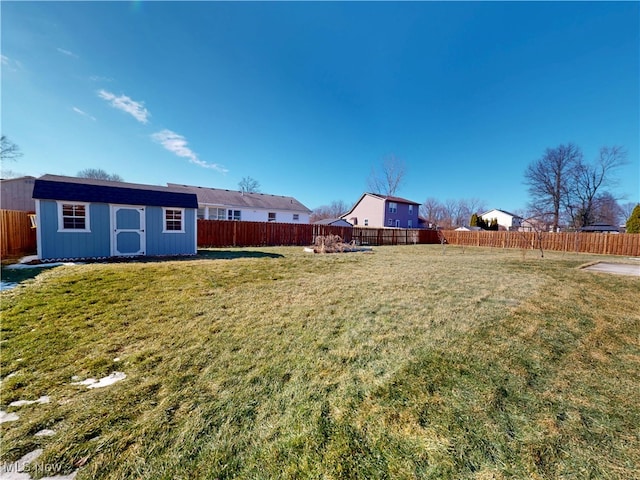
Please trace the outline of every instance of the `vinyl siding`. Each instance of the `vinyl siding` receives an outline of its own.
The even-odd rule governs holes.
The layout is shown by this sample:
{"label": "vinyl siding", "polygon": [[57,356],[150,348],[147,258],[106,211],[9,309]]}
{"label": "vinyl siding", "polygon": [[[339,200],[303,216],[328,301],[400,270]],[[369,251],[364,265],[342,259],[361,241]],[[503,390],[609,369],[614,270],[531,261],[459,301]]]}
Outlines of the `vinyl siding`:
{"label": "vinyl siding", "polygon": [[89,208],[90,232],[58,232],[58,209],[56,201],[46,200],[41,200],[39,213],[40,231],[39,238],[41,242],[40,254],[42,259],[82,258],[97,257],[110,257],[110,215],[109,206],[105,204],[91,204]]}
{"label": "vinyl siding", "polygon": [[184,212],[184,233],[162,233],[164,219],[162,207],[146,207],[146,251],[147,255],[183,255],[196,254],[196,210],[187,208]]}

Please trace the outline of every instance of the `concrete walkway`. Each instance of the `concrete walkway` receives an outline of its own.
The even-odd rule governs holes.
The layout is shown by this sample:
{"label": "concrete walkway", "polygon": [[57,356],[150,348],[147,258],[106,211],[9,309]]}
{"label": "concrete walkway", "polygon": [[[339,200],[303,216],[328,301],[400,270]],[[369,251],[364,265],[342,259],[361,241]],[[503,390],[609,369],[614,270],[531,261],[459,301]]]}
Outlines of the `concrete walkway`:
{"label": "concrete walkway", "polygon": [[609,273],[621,275],[625,275],[640,276],[640,261],[636,264],[609,263],[607,262],[598,262],[598,263],[588,266],[583,269],[587,270],[597,272]]}

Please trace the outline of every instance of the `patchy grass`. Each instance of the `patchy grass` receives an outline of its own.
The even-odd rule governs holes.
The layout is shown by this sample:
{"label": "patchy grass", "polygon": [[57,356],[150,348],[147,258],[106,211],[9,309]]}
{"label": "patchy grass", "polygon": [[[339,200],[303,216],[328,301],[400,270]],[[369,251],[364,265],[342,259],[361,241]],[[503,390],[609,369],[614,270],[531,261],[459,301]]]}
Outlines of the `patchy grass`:
{"label": "patchy grass", "polygon": [[[13,461],[37,447],[45,448],[39,462],[63,465],[66,473],[83,464],[77,478],[143,479],[208,478],[428,478],[439,479],[540,478],[638,478],[640,407],[637,402],[640,366],[640,279],[584,272],[576,267],[601,257],[546,253],[544,260],[515,251],[447,247],[420,245],[376,248],[374,254],[309,255],[296,248],[208,250],[195,260],[72,266],[48,270],[18,289],[2,293],[2,410],[19,413],[19,421],[2,424],[2,461]],[[127,379],[101,390],[71,385],[73,376],[99,378],[115,371],[126,372]],[[32,400],[49,394],[51,404],[7,407],[14,400]],[[54,437],[34,437],[44,428],[56,430]]]}

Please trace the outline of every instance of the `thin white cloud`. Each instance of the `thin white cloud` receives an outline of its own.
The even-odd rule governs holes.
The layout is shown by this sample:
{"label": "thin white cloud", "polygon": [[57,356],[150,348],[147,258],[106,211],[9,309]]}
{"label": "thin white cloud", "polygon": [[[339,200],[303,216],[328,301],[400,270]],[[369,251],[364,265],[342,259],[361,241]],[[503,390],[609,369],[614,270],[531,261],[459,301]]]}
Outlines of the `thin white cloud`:
{"label": "thin white cloud", "polygon": [[221,173],[227,173],[229,170],[218,164],[212,164],[199,159],[196,153],[189,148],[185,137],[170,130],[165,129],[151,135],[151,138],[156,142],[160,144],[167,150],[180,157],[188,159],[189,162],[198,166],[215,170]]}
{"label": "thin white cloud", "polygon": [[75,58],[79,58],[78,55],[68,50],[60,48],[55,49],[60,53],[61,53],[67,56]]}
{"label": "thin white cloud", "polygon": [[82,116],[86,117],[94,121],[96,121],[96,118],[80,109],[74,106],[73,108],[72,106],[73,111],[77,113]]}
{"label": "thin white cloud", "polygon": [[101,89],[98,93],[99,97],[109,102],[112,107],[119,109],[131,115],[141,123],[146,124],[148,123],[148,117],[151,116],[150,112],[145,108],[143,103],[132,100],[131,98],[125,95],[116,96],[115,94]]}
{"label": "thin white cloud", "polygon": [[113,78],[102,76],[97,75],[93,75],[89,77],[89,81],[90,80],[94,82],[112,82],[113,80]]}
{"label": "thin white cloud", "polygon": [[4,68],[8,69],[10,71],[15,72],[20,68],[22,67],[21,63],[18,61],[12,59],[4,55],[0,55],[0,62]]}

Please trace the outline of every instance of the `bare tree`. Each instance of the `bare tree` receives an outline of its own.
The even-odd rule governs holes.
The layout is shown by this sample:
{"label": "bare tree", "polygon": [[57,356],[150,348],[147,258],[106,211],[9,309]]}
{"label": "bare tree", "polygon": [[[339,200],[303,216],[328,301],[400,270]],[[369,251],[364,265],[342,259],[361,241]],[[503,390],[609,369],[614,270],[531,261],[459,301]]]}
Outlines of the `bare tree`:
{"label": "bare tree", "polygon": [[626,202],[626,203],[619,205],[621,210],[620,214],[624,220],[630,218],[633,211],[637,204],[638,203],[632,202]]}
{"label": "bare tree", "polygon": [[436,199],[431,197],[426,199],[424,203],[420,207],[420,214],[426,221],[428,225],[435,227],[440,225],[442,220],[444,216],[443,205]]}
{"label": "bare tree", "polygon": [[0,135],[0,161],[15,161],[23,155],[18,146],[10,140],[4,135]]}
{"label": "bare tree", "polygon": [[623,210],[613,195],[608,192],[604,192],[596,197],[593,202],[592,217],[595,222],[600,222],[615,226],[619,226],[623,223],[622,218],[626,219],[627,217],[623,216]]}
{"label": "bare tree", "polygon": [[244,193],[260,193],[260,183],[256,180],[249,176],[243,178],[238,184],[240,190]]}
{"label": "bare tree", "polygon": [[572,179],[575,175],[576,170],[582,162],[582,151],[575,145],[571,143],[565,145],[560,145],[553,149],[547,149],[542,157],[529,165],[525,172],[525,182],[529,187],[529,193],[531,197],[531,208],[536,212],[552,212],[553,218],[553,228],[555,232],[559,229],[561,209],[568,196]]}
{"label": "bare tree", "polygon": [[123,178],[117,174],[110,174],[105,171],[101,169],[92,168],[88,168],[78,172],[76,177],[83,178],[113,181],[122,182]]}
{"label": "bare tree", "polygon": [[349,206],[342,200],[332,201],[330,205],[325,205],[318,207],[311,212],[310,219],[311,223],[321,220],[326,219],[333,219],[338,218],[349,210]]}
{"label": "bare tree", "polygon": [[405,162],[394,155],[388,155],[383,160],[381,172],[377,172],[373,167],[367,182],[368,188],[374,193],[389,196],[395,196],[404,181],[406,174],[406,167]]}
{"label": "bare tree", "polygon": [[592,164],[579,163],[574,170],[574,174],[567,193],[567,209],[574,227],[578,228],[590,225],[597,221],[597,211],[598,197],[601,192],[602,188],[613,185],[615,180],[610,177],[615,170],[626,163],[626,151],[621,147],[616,146],[612,147],[601,147],[598,159]]}

